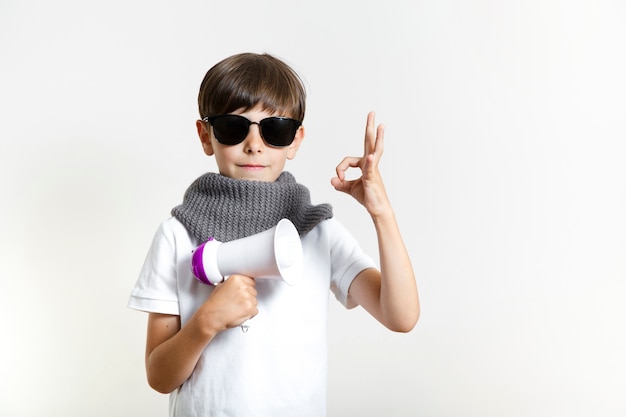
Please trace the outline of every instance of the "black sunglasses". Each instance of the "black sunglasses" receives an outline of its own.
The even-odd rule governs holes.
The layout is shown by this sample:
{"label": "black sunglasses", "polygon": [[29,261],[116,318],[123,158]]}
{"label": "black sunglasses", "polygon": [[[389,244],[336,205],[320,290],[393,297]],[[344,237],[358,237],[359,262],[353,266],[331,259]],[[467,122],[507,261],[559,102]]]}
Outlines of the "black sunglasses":
{"label": "black sunglasses", "polygon": [[267,144],[274,147],[285,147],[290,145],[294,140],[297,129],[301,126],[301,122],[297,120],[285,117],[271,117],[265,118],[258,122],[253,122],[243,116],[231,114],[220,115],[205,117],[201,120],[212,125],[215,137],[221,144],[228,145],[236,145],[244,141],[248,134],[250,125],[255,124],[259,125],[260,135]]}

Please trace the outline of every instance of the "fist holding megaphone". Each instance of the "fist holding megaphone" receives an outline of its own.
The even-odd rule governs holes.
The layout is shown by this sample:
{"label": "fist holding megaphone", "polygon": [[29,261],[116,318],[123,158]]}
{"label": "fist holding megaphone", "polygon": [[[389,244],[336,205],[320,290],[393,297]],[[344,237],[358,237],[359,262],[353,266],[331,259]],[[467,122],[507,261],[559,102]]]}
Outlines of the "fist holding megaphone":
{"label": "fist holding megaphone", "polygon": [[216,285],[225,281],[231,274],[240,274],[255,278],[281,279],[289,285],[296,285],[302,275],[303,254],[299,235],[293,223],[287,219],[282,219],[275,227],[254,235],[224,243],[211,239],[201,245],[193,251],[191,266],[194,276],[201,282],[208,285]]}

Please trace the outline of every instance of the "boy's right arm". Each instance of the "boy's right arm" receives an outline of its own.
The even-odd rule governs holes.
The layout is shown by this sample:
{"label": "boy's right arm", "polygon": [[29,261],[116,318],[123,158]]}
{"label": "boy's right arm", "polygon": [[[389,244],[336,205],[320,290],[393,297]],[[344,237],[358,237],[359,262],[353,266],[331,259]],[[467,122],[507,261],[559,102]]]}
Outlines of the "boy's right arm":
{"label": "boy's right arm", "polygon": [[181,329],[180,316],[153,313],[149,313],[146,348],[146,370],[149,385],[158,392],[170,393],[187,380],[193,371],[203,351],[217,333],[226,329],[238,326],[258,313],[257,307],[255,283],[252,278],[240,275],[232,275],[222,284],[218,285],[207,299]]}

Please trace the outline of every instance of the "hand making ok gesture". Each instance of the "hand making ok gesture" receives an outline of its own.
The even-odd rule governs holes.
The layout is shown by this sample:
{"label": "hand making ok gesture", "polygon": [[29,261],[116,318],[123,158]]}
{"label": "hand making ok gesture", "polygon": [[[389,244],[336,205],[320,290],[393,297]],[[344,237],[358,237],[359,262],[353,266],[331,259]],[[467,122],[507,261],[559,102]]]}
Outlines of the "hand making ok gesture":
{"label": "hand making ok gesture", "polygon": [[[384,136],[384,125],[375,126],[375,112],[368,113],[364,141],[364,155],[360,157],[345,157],[336,168],[336,176],[330,180],[335,189],[351,195],[365,207],[371,216],[376,217],[388,212],[391,208],[379,170],[378,165],[383,152]],[[347,180],[345,174],[349,168],[359,168],[362,176],[353,180]]]}

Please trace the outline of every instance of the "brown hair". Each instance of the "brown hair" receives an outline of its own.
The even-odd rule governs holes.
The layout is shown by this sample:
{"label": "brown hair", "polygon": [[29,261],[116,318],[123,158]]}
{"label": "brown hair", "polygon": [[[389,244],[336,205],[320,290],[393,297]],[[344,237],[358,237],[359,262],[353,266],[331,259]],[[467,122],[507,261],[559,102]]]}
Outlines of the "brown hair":
{"label": "brown hair", "polygon": [[281,60],[269,54],[242,53],[227,58],[214,65],[206,74],[201,84],[198,99],[200,118],[233,112],[238,109],[250,110],[259,104],[262,109],[270,111],[302,121],[304,118],[306,93],[302,80],[294,70]]}

